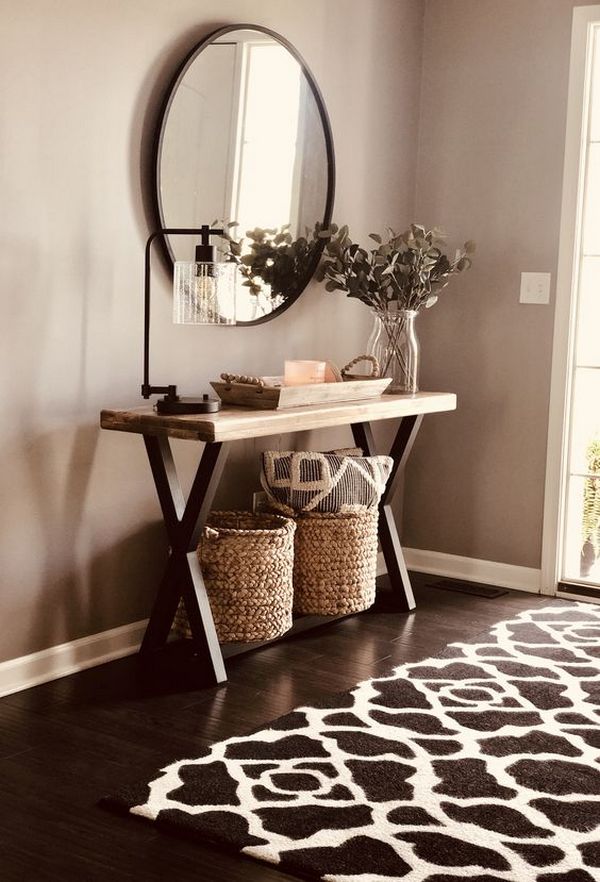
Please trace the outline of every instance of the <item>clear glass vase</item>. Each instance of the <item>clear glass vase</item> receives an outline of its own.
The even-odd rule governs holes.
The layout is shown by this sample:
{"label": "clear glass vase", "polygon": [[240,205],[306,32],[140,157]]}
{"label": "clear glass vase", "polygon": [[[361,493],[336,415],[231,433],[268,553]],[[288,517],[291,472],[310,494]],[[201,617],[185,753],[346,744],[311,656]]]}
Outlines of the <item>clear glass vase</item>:
{"label": "clear glass vase", "polygon": [[391,309],[385,310],[374,310],[374,326],[367,345],[368,354],[376,357],[379,363],[381,377],[392,377],[392,382],[385,391],[389,393],[415,394],[418,390],[420,349],[415,327],[415,321],[418,314],[416,310]]}

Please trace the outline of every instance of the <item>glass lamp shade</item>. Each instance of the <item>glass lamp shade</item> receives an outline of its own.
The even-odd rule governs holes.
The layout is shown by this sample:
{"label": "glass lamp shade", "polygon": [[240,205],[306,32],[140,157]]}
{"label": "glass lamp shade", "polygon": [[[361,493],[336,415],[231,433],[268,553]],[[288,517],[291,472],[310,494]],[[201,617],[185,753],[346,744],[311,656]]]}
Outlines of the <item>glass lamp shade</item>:
{"label": "glass lamp shade", "polygon": [[237,265],[231,262],[218,263],[193,261],[176,261],[174,269],[173,323],[180,324],[234,325],[236,318]]}

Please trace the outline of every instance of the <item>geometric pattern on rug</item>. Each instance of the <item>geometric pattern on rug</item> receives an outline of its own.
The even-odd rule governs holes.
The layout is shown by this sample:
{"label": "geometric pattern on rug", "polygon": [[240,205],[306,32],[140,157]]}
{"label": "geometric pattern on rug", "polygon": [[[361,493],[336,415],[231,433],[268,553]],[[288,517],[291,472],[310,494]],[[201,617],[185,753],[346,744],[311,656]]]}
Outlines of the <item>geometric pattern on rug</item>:
{"label": "geometric pattern on rug", "polygon": [[439,657],[398,666],[390,675],[367,680],[348,692],[324,698],[319,707],[300,707],[257,732],[215,744],[205,755],[172,763],[146,786],[112,801],[133,814],[159,823],[163,828],[229,847],[304,878],[341,882],[449,882],[466,878],[476,882],[598,882],[600,873],[600,609],[585,604],[567,603],[523,612],[480,635],[475,643],[454,643]]}

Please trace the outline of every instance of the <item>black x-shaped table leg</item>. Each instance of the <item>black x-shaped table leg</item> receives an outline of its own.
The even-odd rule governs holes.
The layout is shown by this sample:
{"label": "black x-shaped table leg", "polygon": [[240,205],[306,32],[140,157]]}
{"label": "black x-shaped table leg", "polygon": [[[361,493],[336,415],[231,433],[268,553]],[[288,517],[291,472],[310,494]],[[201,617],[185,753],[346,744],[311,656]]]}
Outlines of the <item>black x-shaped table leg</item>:
{"label": "black x-shaped table leg", "polygon": [[[402,418],[389,454],[394,462],[379,509],[379,536],[390,582],[401,609],[409,611],[415,608],[415,600],[397,530],[391,502],[400,485],[404,469],[424,415],[414,415]],[[370,423],[365,423],[352,424],[353,437],[357,446],[362,448],[366,455],[373,456],[377,454]]]}
{"label": "black x-shaped table leg", "polygon": [[216,683],[224,682],[227,678],[223,659],[197,554],[198,542],[209,513],[222,473],[228,453],[228,446],[218,442],[206,444],[186,504],[179,484],[168,438],[145,435],[144,439],[161,507],[170,545],[169,559],[161,582],[140,651],[145,656],[163,647],[167,640],[180,599],[183,598],[192,636],[194,654],[206,661],[208,671],[212,671]]}

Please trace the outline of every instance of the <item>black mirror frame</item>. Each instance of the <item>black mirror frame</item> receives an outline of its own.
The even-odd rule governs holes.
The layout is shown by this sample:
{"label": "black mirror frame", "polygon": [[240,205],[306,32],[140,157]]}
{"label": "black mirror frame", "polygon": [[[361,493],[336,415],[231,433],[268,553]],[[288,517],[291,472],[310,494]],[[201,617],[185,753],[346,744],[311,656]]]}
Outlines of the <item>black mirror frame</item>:
{"label": "black mirror frame", "polygon": [[[314,96],[323,129],[326,149],[328,179],[324,215],[322,223],[326,229],[331,223],[335,193],[335,158],[331,125],[323,97],[312,73],[302,57],[291,43],[276,32],[260,25],[240,23],[225,26],[211,32],[191,49],[178,68],[168,86],[160,108],[152,146],[152,167],[153,171],[152,208],[155,218],[155,227],[160,228],[167,226],[163,215],[160,193],[160,170],[159,165],[166,122],[175,92],[189,67],[206,46],[217,38],[238,30],[253,30],[269,35],[285,47],[298,62]],[[324,238],[315,250],[314,256],[307,270],[305,278],[294,294],[286,299],[283,304],[271,313],[250,321],[237,321],[236,327],[258,325],[276,318],[288,309],[301,295],[313,277],[318,266],[325,243]],[[163,238],[161,242],[162,251],[168,265],[174,264],[174,256],[167,240]]]}

